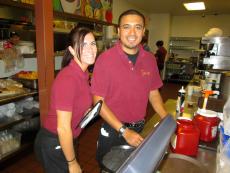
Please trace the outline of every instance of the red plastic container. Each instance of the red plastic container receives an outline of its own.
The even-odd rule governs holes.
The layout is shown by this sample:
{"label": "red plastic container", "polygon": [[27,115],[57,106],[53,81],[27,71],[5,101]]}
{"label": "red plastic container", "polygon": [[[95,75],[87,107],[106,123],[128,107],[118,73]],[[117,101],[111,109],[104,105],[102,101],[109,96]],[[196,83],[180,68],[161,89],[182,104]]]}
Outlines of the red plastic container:
{"label": "red plastic container", "polygon": [[198,149],[199,139],[200,132],[198,128],[192,120],[184,117],[179,117],[177,121],[177,128],[175,136],[172,138],[171,143],[171,148],[172,152],[187,155],[192,156],[196,156],[197,154]]}
{"label": "red plastic container", "polygon": [[211,142],[212,141],[217,137],[217,133],[218,125],[220,121],[221,120],[217,117],[217,113],[213,111],[210,110],[198,109],[197,114],[194,118],[194,121],[200,130],[200,140],[207,142]]}

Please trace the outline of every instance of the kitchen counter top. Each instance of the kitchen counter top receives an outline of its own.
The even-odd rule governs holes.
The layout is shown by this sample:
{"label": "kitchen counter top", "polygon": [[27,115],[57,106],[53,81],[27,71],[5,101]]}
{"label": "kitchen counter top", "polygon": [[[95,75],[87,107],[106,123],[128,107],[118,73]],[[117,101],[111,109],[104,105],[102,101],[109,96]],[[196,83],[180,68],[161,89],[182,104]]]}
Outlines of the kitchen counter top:
{"label": "kitchen counter top", "polygon": [[[215,173],[216,171],[216,151],[214,150],[210,150],[204,147],[199,147],[197,157],[191,157],[192,159],[197,161],[202,165],[203,165],[208,172],[209,173]],[[147,121],[143,131],[142,131],[141,135],[145,137],[149,134],[149,133],[160,120],[160,119],[159,115],[155,114]],[[167,111],[175,118],[176,116],[176,110],[175,112],[176,104],[176,100],[170,99],[166,101],[165,106]],[[197,108],[197,104],[193,104],[192,108],[191,106],[190,108],[186,102],[183,116],[192,118],[194,114],[194,112]],[[169,164],[165,164],[165,160],[167,160],[167,155],[166,155],[162,162],[160,167],[163,168],[164,168],[164,170],[170,170],[168,171],[163,171],[163,173],[171,173],[171,168],[167,168]],[[175,164],[178,163],[178,169],[180,168],[180,164],[177,162],[173,163]],[[186,169],[190,170],[191,169],[192,169],[189,165]],[[177,172],[179,173],[179,169]],[[176,165],[172,166],[175,167],[175,166]],[[197,98],[192,98],[195,99]]]}

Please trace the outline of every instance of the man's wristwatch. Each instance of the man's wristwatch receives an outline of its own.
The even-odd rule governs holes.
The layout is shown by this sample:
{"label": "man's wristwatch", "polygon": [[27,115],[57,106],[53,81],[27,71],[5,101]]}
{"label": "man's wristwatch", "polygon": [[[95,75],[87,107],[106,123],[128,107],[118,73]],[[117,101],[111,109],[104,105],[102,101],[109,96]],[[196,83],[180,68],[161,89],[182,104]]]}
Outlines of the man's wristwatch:
{"label": "man's wristwatch", "polygon": [[127,127],[124,125],[123,124],[119,130],[119,136],[123,136],[124,133]]}

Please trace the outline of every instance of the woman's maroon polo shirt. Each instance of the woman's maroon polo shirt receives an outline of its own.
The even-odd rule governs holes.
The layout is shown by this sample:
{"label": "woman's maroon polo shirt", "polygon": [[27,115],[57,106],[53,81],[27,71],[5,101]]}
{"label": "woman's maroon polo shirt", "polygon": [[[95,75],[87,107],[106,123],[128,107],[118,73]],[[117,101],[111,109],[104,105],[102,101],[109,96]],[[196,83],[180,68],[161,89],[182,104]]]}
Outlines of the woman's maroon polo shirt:
{"label": "woman's maroon polo shirt", "polygon": [[102,96],[109,107],[115,114],[120,121],[125,122],[135,122],[144,119],[146,112],[147,105],[150,91],[160,88],[162,84],[154,55],[151,53],[144,50],[141,45],[139,48],[139,54],[135,65],[129,60],[126,54],[122,50],[119,41],[114,47],[103,53],[99,57],[96,62],[93,73],[92,83],[91,90],[94,95]]}
{"label": "woman's maroon polo shirt", "polygon": [[51,101],[48,115],[46,117],[44,124],[44,128],[45,128],[54,133],[57,134],[57,117],[56,110],[67,111],[72,112],[72,119],[71,124],[73,132],[74,137],[77,137],[81,132],[80,128],[74,129],[79,123],[81,119],[85,113],[90,107],[92,103],[92,96],[90,93],[90,88],[88,82],[88,76],[87,72],[83,72],[77,63],[73,59],[69,65],[59,72],[53,84],[51,94]]}

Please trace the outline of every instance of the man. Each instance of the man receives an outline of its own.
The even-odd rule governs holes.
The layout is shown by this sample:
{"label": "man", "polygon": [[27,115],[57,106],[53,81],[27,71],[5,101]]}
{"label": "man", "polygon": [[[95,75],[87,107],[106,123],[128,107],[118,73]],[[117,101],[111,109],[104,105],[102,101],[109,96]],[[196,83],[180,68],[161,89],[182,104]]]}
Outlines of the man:
{"label": "man", "polygon": [[145,19],[142,14],[135,10],[128,10],[120,15],[118,23],[119,24],[118,33],[120,40],[115,46],[100,55],[95,65],[92,80],[92,92],[94,95],[94,102],[100,100],[104,101],[100,114],[105,121],[101,128],[98,141],[97,158],[100,164],[105,154],[110,151],[112,146],[128,144],[132,146],[137,147],[143,140],[142,136],[138,133],[143,129],[148,100],[162,119],[168,114],[164,108],[162,99],[159,93],[158,88],[162,86],[162,82],[160,78],[155,58],[153,57],[152,53],[145,51],[140,44],[145,31]]}

